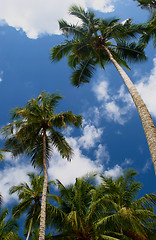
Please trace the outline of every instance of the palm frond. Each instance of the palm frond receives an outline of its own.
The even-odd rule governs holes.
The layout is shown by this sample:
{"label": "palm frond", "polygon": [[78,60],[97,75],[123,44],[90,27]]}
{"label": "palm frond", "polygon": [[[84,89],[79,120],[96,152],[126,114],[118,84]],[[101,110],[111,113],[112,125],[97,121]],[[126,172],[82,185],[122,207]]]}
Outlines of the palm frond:
{"label": "palm frond", "polygon": [[66,37],[70,36],[71,34],[74,38],[77,37],[84,37],[86,32],[85,32],[81,26],[78,26],[73,24],[69,24],[64,20],[62,19],[58,21],[59,23],[60,30],[61,30]]}
{"label": "palm frond", "polygon": [[64,44],[58,45],[52,48],[51,50],[51,54],[50,54],[52,61],[57,61],[61,60],[64,56],[68,56],[68,55],[71,51],[73,46],[73,42],[71,41],[66,41]]}
{"label": "palm frond", "polygon": [[71,159],[71,157],[73,153],[72,149],[67,142],[65,138],[60,132],[56,131],[53,129],[48,129],[50,130],[50,134],[49,139],[50,137],[53,146],[56,147],[62,157],[65,158],[70,161]]}
{"label": "palm frond", "polygon": [[90,82],[90,78],[91,78],[95,69],[94,67],[95,63],[92,58],[88,58],[90,59],[87,59],[83,61],[81,61],[73,73],[72,72],[71,81],[72,85],[73,85],[77,87],[78,87],[84,83],[88,83]]}
{"label": "palm frond", "polygon": [[145,45],[143,44],[137,44],[134,42],[129,43],[123,42],[117,42],[119,43],[115,46],[117,53],[117,57],[118,55],[121,59],[126,60],[128,60],[130,62],[145,61],[147,59],[144,52]]}
{"label": "palm frond", "polygon": [[92,13],[90,10],[88,14],[82,7],[75,5],[74,5],[70,7],[69,10],[69,14],[77,17],[77,18],[81,19],[83,23],[89,24],[89,21],[90,19],[93,20],[95,15],[94,15],[93,11]]}

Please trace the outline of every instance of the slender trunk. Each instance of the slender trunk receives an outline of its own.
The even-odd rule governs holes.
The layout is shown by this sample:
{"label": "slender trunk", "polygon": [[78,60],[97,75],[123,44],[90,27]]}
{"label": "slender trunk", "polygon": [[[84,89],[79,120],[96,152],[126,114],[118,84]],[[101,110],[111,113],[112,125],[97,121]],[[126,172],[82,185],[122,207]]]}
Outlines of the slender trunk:
{"label": "slender trunk", "polygon": [[31,230],[32,229],[33,217],[30,222],[29,228],[28,231],[26,240],[28,240],[30,236]]}
{"label": "slender trunk", "polygon": [[33,209],[33,211],[32,216],[29,227],[26,240],[28,240],[29,239],[32,227],[33,219],[35,213],[36,207],[36,202]]}
{"label": "slender trunk", "polygon": [[130,94],[135,104],[142,122],[143,127],[147,141],[151,155],[152,160],[154,165],[155,173],[156,175],[156,129],[150,114],[146,106],[141,97],[136,89],[134,85],[126,73],[114,58],[109,50],[105,45],[104,48],[110,58],[110,59],[120,74],[124,82],[127,87]]}
{"label": "slender trunk", "polygon": [[42,193],[41,208],[40,224],[39,235],[39,240],[45,240],[45,233],[46,217],[46,200],[47,192],[48,176],[47,172],[46,155],[46,130],[44,130],[43,137],[43,162],[44,178],[43,189]]}

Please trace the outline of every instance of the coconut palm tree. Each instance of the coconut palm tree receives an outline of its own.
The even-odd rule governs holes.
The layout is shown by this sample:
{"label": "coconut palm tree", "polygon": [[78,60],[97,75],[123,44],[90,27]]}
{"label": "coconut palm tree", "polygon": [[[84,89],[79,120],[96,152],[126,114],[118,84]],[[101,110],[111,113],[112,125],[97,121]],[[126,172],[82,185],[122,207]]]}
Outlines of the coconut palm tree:
{"label": "coconut palm tree", "polygon": [[[28,175],[30,180],[30,186],[26,183],[21,183],[17,186],[12,186],[10,189],[10,194],[17,193],[20,203],[13,207],[12,210],[12,214],[14,218],[20,218],[22,214],[27,213],[27,217],[25,221],[25,228],[27,231],[27,235],[26,240],[28,240],[30,236],[31,231],[33,226],[39,226],[39,221],[41,205],[41,201],[43,186],[44,177],[45,176],[32,173],[30,173],[26,175]],[[47,195],[47,199],[49,196],[49,185],[53,182],[51,181],[49,183],[48,181]]]}
{"label": "coconut palm tree", "polygon": [[111,208],[108,208],[110,214],[107,219],[100,220],[99,223],[106,227],[109,227],[111,221],[115,231],[120,231],[121,234],[123,234],[131,239],[143,240],[150,239],[156,239],[156,215],[154,212],[154,207],[156,204],[156,194],[152,193],[153,194],[145,194],[145,196],[137,199],[138,194],[141,189],[142,185],[138,182],[137,182],[135,177],[137,173],[133,169],[129,169],[123,172],[125,173],[116,179],[112,179],[112,177],[108,177],[101,175],[102,181],[99,192],[103,197],[103,194],[107,200],[111,202]]}
{"label": "coconut palm tree", "polygon": [[29,101],[27,103],[24,108],[20,107],[15,108],[11,113],[12,122],[6,126],[2,128],[2,133],[6,138],[5,144],[5,148],[11,150],[14,156],[22,154],[27,154],[31,159],[32,164],[42,168],[44,173],[44,181],[43,186],[41,206],[40,227],[39,240],[45,240],[45,231],[46,209],[46,201],[48,178],[47,169],[48,161],[51,156],[53,148],[56,148],[62,157],[71,160],[72,150],[65,138],[59,130],[66,128],[69,123],[69,125],[73,124],[75,127],[79,127],[81,124],[82,118],[80,115],[76,116],[71,111],[58,113],[55,113],[56,105],[63,98],[58,94],[50,94],[43,92],[35,99],[33,98]]}
{"label": "coconut palm tree", "polygon": [[130,18],[123,22],[119,22],[119,19],[110,20],[98,18],[95,18],[94,12],[86,11],[82,8],[77,6],[73,6],[69,9],[69,13],[74,16],[78,17],[79,20],[79,24],[70,24],[63,20],[59,21],[60,28],[66,37],[70,36],[70,40],[66,40],[65,43],[53,47],[51,51],[51,57],[53,61],[58,61],[67,55],[69,66],[73,68],[73,73],[71,77],[71,81],[73,85],[78,87],[84,83],[88,83],[93,74],[96,65],[99,64],[103,70],[108,62],[112,62],[121,76],[131,95],[140,116],[147,141],[156,173],[156,129],[150,114],[147,109],[142,99],[131,80],[121,66],[121,65],[128,67],[125,60],[136,61],[145,59],[144,50],[144,45],[139,45],[134,42],[126,42],[127,39],[135,36],[143,31],[142,26],[132,24]]}

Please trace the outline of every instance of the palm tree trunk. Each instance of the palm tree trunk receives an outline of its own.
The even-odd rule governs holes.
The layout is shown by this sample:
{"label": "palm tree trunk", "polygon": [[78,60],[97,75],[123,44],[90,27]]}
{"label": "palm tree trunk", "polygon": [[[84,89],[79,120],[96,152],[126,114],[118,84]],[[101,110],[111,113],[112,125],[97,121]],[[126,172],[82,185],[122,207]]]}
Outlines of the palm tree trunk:
{"label": "palm tree trunk", "polygon": [[46,200],[47,192],[48,176],[47,172],[46,155],[46,130],[44,130],[43,137],[43,161],[44,177],[43,189],[42,193],[41,208],[40,224],[39,235],[39,240],[45,240],[45,233],[46,217]]}
{"label": "palm tree trunk", "polygon": [[26,240],[28,240],[30,236],[31,230],[32,229],[33,217],[30,222],[29,229],[28,231]]}
{"label": "palm tree trunk", "polygon": [[156,129],[150,114],[146,106],[141,97],[136,89],[134,85],[126,73],[114,58],[109,50],[105,45],[104,48],[104,49],[107,53],[110,59],[120,74],[124,82],[127,87],[130,94],[135,104],[142,122],[143,127],[147,141],[151,155],[152,160],[154,165],[155,173],[156,175]]}
{"label": "palm tree trunk", "polygon": [[28,240],[29,239],[32,227],[33,219],[35,213],[36,207],[35,205],[33,211],[32,216],[29,227],[26,240]]}

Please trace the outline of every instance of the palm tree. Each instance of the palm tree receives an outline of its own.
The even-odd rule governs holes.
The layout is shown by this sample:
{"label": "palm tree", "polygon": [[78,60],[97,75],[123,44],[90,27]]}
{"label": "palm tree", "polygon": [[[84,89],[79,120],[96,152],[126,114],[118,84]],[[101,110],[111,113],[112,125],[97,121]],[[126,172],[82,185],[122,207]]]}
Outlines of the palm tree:
{"label": "palm tree", "polygon": [[112,62],[121,76],[131,95],[140,116],[147,141],[156,173],[156,130],[152,118],[134,85],[126,73],[121,66],[122,65],[128,67],[125,60],[136,61],[145,59],[144,50],[144,45],[138,45],[134,42],[126,42],[127,39],[135,36],[143,31],[142,26],[132,24],[130,19],[123,22],[119,22],[119,19],[107,20],[95,17],[94,13],[90,11],[87,12],[79,6],[72,6],[69,10],[70,14],[79,18],[81,24],[69,24],[63,20],[59,21],[60,28],[65,35],[66,36],[74,37],[70,40],[66,40],[66,42],[52,48],[51,53],[51,57],[53,61],[58,61],[67,55],[69,66],[73,68],[73,73],[71,77],[71,81],[73,85],[78,87],[84,83],[88,83],[93,74],[96,65],[99,64],[104,70],[106,63]]}
{"label": "palm tree", "polygon": [[[27,212],[27,218],[25,222],[25,229],[27,229],[27,235],[26,240],[28,240],[29,239],[32,227],[40,225],[39,224],[39,218],[40,214],[41,202],[42,193],[44,177],[43,175],[39,176],[38,174],[30,173],[26,175],[28,175],[30,180],[30,186],[26,183],[21,183],[17,186],[12,186],[10,189],[10,194],[17,192],[20,203],[12,208],[12,213],[14,218],[20,218],[23,213]],[[48,184],[47,193],[47,197],[49,197],[49,186],[52,182],[51,180]]]}
{"label": "palm tree", "polygon": [[43,92],[35,99],[33,97],[26,105],[24,108],[20,107],[15,108],[12,112],[12,122],[6,126],[2,130],[2,134],[4,134],[6,138],[5,144],[5,148],[11,150],[14,156],[26,153],[30,158],[31,156],[31,161],[34,166],[42,167],[44,174],[44,179],[42,195],[41,206],[40,227],[39,240],[45,240],[45,231],[46,209],[46,200],[48,179],[47,168],[48,161],[51,155],[53,148],[56,148],[62,157],[68,159],[66,160],[71,160],[72,150],[64,136],[58,131],[56,129],[60,129],[66,128],[68,124],[72,124],[76,127],[80,127],[82,119],[81,115],[75,116],[71,111],[58,113],[55,113],[56,105],[63,98],[58,94],[50,94]]}
{"label": "palm tree", "polygon": [[19,240],[22,238],[19,238],[17,233],[18,229],[18,227],[15,221],[11,219],[6,220],[6,216],[8,215],[8,210],[3,210],[0,214],[0,239],[3,240]]}
{"label": "palm tree", "polygon": [[156,239],[156,232],[154,231],[156,228],[156,215],[154,212],[154,207],[156,204],[156,194],[145,194],[145,196],[137,199],[138,194],[141,189],[142,185],[138,182],[137,182],[135,177],[137,173],[132,169],[130,169],[125,171],[123,175],[116,179],[112,179],[112,177],[108,177],[101,175],[102,181],[99,192],[103,197],[103,194],[107,200],[111,202],[111,208],[108,207],[109,213],[110,213],[107,219],[100,220],[97,225],[99,224],[105,226],[105,227],[110,226],[110,222],[112,222],[112,225],[115,231],[118,231],[131,239],[143,240],[150,239]]}

